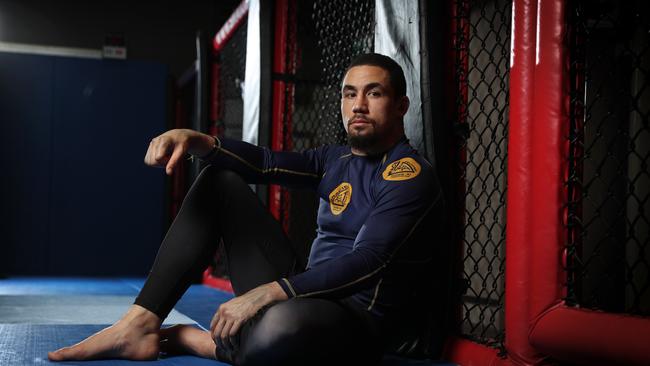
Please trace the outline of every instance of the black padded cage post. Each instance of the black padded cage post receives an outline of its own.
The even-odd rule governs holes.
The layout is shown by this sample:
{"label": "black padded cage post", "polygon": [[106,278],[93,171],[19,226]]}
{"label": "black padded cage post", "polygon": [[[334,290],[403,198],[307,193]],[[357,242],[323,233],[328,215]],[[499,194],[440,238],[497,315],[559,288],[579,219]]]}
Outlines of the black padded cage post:
{"label": "black padded cage post", "polygon": [[[195,40],[196,50],[195,73],[195,87],[193,113],[191,128],[196,131],[207,133],[209,124],[208,109],[209,94],[211,53],[208,41],[204,32],[198,31]],[[202,164],[199,160],[195,160],[191,166],[190,181],[194,181],[202,168]]]}
{"label": "black padded cage post", "polygon": [[[196,58],[176,81],[174,91],[174,119],[173,128],[189,128],[207,133],[208,127],[209,76],[210,77],[209,65],[211,61],[206,37],[202,31],[197,31],[195,38]],[[183,199],[189,187],[200,171],[199,162],[181,161],[171,179],[169,222],[170,224],[180,208]]]}

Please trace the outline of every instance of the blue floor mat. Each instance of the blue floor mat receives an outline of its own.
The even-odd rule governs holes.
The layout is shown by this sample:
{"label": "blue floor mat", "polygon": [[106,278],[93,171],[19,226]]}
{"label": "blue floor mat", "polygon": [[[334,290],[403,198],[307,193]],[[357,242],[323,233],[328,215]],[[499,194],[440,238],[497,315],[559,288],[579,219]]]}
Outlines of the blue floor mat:
{"label": "blue floor mat", "polygon": [[175,309],[181,313],[191,318],[204,328],[209,329],[210,323],[213,316],[219,305],[231,299],[233,296],[232,294],[204,286],[200,285],[196,285],[190,287],[186,293],[176,305]]}
{"label": "blue floor mat", "polygon": [[70,278],[52,278],[30,277],[0,279],[0,295],[72,295],[76,294],[83,295],[91,295],[95,294],[104,295],[136,295],[144,280],[138,279]]}
{"label": "blue floor mat", "polygon": [[177,356],[150,361],[106,360],[89,361],[49,362],[47,358],[47,352],[65,346],[78,342],[90,335],[106,327],[108,325],[42,325],[20,324],[0,324],[0,365],[4,366],[33,365],[69,365],[92,366],[122,366],[145,365],[191,366],[228,365],[223,363],[191,356]]}
{"label": "blue floor mat", "polygon": [[[79,342],[88,336],[108,326],[110,322],[102,325],[101,318],[107,314],[98,314],[92,319],[92,306],[105,305],[104,312],[112,306],[113,314],[119,314],[116,307],[122,306],[125,310],[142,287],[143,279],[36,278],[13,278],[0,280],[0,366],[54,365],[113,366],[139,365],[218,366],[228,364],[191,356],[180,356],[166,357],[153,361],[104,360],[93,361],[52,363],[47,360],[47,352]],[[232,298],[232,294],[199,285],[192,285],[173,309],[196,323],[197,327],[207,328],[218,305]],[[411,360],[395,357],[387,356],[381,366],[454,366],[454,364],[428,360]],[[61,309],[72,308],[71,304],[80,305],[74,309],[74,313],[61,315]],[[57,319],[47,319],[54,316],[42,313],[59,314]],[[79,323],[84,320],[91,324]]]}
{"label": "blue floor mat", "polygon": [[[0,295],[0,318],[4,324],[33,324],[46,325],[59,324],[76,325],[113,324],[121,318],[125,311],[133,303],[135,295],[76,295]],[[164,321],[163,325],[184,324],[196,324],[196,321],[182,314],[176,310],[172,310],[169,315]]]}
{"label": "blue floor mat", "polygon": [[[48,361],[47,352],[79,342],[88,336],[108,326],[111,322],[101,323],[107,317],[117,317],[130,305],[142,286],[144,279],[24,278],[0,279],[0,366],[51,365],[86,365],[90,366],[155,365],[219,366],[227,364],[191,356],[172,356],[153,361],[107,360],[53,363]],[[185,294],[175,308],[174,313],[182,315],[171,318],[178,320],[188,319],[197,326],[207,328],[218,305],[232,298],[231,294],[199,285],[193,285]]]}

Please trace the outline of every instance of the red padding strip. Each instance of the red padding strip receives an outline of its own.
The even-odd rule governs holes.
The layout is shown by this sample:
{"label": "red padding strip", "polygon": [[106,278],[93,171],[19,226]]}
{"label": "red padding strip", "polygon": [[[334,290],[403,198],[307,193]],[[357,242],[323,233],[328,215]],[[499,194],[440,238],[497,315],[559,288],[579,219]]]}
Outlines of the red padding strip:
{"label": "red padding strip", "polygon": [[463,366],[510,366],[515,365],[508,359],[499,357],[497,350],[465,339],[454,337],[450,337],[447,341],[443,353],[443,359],[457,364]]}
{"label": "red padding strip", "polygon": [[530,342],[537,349],[557,359],[588,365],[650,365],[650,318],[644,318],[621,314],[614,314],[582,309],[571,308],[562,304],[558,304],[542,314],[533,324],[530,335]]}
{"label": "red padding strip", "polygon": [[248,13],[248,0],[243,0],[240,4],[235,10],[217,33],[213,41],[213,47],[215,52],[220,51],[223,47],[233,35],[237,28],[242,24]]}

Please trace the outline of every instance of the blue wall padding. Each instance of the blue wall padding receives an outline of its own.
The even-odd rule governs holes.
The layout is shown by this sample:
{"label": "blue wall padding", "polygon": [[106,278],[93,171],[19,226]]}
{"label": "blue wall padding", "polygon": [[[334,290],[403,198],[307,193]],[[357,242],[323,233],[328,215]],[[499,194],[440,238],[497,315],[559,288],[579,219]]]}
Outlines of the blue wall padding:
{"label": "blue wall padding", "polygon": [[[53,77],[53,63],[50,58],[38,57],[20,57],[10,54],[0,53],[0,136],[3,140],[0,144],[0,167],[2,167],[2,177],[0,181],[0,230],[3,234],[0,245],[0,274],[21,265],[27,272],[47,267],[47,257],[43,255],[35,255],[31,253],[46,253],[49,240],[49,215],[51,134],[53,99],[52,95]],[[29,250],[19,250],[18,245],[28,246]]]}
{"label": "blue wall padding", "polygon": [[162,170],[145,167],[143,160],[150,139],[165,131],[167,122],[167,69],[164,65],[148,62],[87,59],[0,53],[0,135],[4,141],[0,145],[0,165],[3,170],[0,189],[0,230],[3,234],[0,258],[0,274],[27,275],[141,276],[146,275],[163,235],[164,214],[163,210],[165,177]]}

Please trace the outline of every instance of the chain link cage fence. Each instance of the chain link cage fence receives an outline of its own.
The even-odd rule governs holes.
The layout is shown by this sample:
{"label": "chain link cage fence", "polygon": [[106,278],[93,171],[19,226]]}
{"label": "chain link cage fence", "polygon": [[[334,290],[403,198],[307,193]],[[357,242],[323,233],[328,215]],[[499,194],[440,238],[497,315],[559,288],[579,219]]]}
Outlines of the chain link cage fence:
{"label": "chain link cage fence", "polygon": [[[455,81],[459,88],[455,126],[463,138],[457,149],[460,162],[459,188],[463,200],[459,203],[464,209],[459,231],[463,246],[463,275],[467,282],[467,288],[462,300],[463,313],[460,328],[463,335],[480,343],[503,348],[504,328],[505,215],[508,108],[508,80],[510,44],[511,0],[472,1],[458,0],[452,3],[455,10]],[[285,111],[291,115],[284,129],[285,146],[294,151],[300,151],[330,143],[345,143],[345,134],[340,115],[340,85],[346,65],[358,54],[372,51],[374,47],[374,0],[341,0],[325,1],[309,0],[290,2],[289,22],[296,22],[295,32],[287,32],[287,44],[295,44],[296,57],[286,57],[293,64],[286,68],[295,72],[291,77],[283,76],[284,80],[293,83],[293,88],[285,88]],[[291,190],[284,193],[288,198],[282,205],[284,224],[292,241],[305,244],[301,253],[305,258],[315,234],[315,218],[318,201],[314,192]],[[231,124],[224,116],[226,132]],[[232,123],[242,120],[240,114]],[[240,85],[236,97],[241,98]],[[237,58],[243,63],[243,54]],[[289,46],[285,52],[292,52]]]}
{"label": "chain link cage fence", "polygon": [[[318,1],[310,0],[290,2],[290,21],[296,24],[295,32],[288,32],[288,44],[295,44],[297,53],[289,70],[296,70],[292,80],[294,84],[293,94],[286,96],[285,100],[294,101],[291,106],[285,104],[285,113],[291,113],[291,127],[283,130],[291,136],[285,136],[285,141],[290,140],[291,144],[284,144],[294,151],[302,151],[325,144],[343,144],[346,140],[346,134],[341,121],[340,108],[340,86],[346,67],[356,55],[374,50],[374,0],[344,0]],[[290,238],[297,244],[300,255],[306,258],[311,243],[315,235],[315,228],[318,199],[312,191],[296,190],[285,191],[289,196],[289,200],[283,200],[283,210],[289,214],[280,216],[289,221],[284,223]]]}
{"label": "chain link cage fence", "polygon": [[[244,20],[234,32],[232,36],[219,52],[214,57],[219,69],[218,88],[212,98],[216,98],[217,108],[215,125],[219,135],[233,139],[241,140],[243,125],[243,86],[245,75],[247,32],[247,20]],[[211,274],[215,277],[229,279],[224,245],[219,245],[217,252],[211,264]]]}
{"label": "chain link cage fence", "polygon": [[597,1],[572,1],[567,9],[569,29],[567,40],[570,62],[569,143],[566,216],[567,236],[567,304],[612,312],[648,316],[650,312],[650,177],[648,166],[650,158],[650,86],[647,79],[650,68],[650,7],[646,1],[626,1],[601,0]]}
{"label": "chain link cage fence", "polygon": [[219,90],[216,96],[219,107],[217,114],[217,125],[219,131],[223,131],[223,135],[228,138],[238,139],[242,139],[243,107],[243,86],[245,74],[247,31],[247,20],[244,20],[234,32],[232,37],[224,46],[216,56],[216,61],[219,65],[220,70],[219,75]]}
{"label": "chain link cage fence", "polygon": [[458,162],[461,220],[458,227],[462,248],[462,274],[464,285],[460,331],[463,336],[479,343],[489,345],[504,351],[505,238],[506,216],[506,181],[507,135],[509,115],[509,68],[512,0],[489,0],[479,1],[457,0],[452,3],[452,25],[455,81],[457,88],[454,128],[460,137],[457,149]]}

